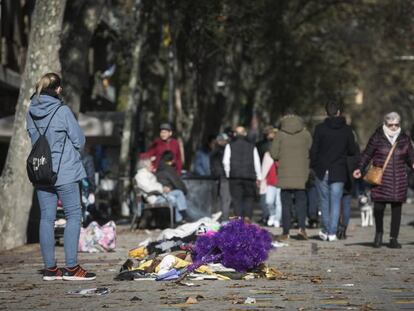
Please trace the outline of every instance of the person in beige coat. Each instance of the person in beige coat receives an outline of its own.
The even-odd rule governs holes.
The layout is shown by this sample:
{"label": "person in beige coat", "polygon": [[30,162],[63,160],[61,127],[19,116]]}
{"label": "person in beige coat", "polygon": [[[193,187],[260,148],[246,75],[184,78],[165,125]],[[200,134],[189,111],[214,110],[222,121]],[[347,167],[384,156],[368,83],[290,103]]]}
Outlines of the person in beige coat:
{"label": "person in beige coat", "polygon": [[309,175],[309,163],[310,165],[309,153],[312,143],[312,136],[306,128],[302,118],[293,114],[288,114],[281,119],[281,127],[272,144],[270,154],[275,161],[279,161],[278,173],[279,181],[278,186],[282,189],[281,193],[282,209],[282,221],[283,233],[280,239],[285,240],[289,238],[289,233],[291,222],[291,216],[290,211],[293,206],[294,201],[298,217],[299,227],[298,238],[306,240],[307,236],[305,228],[307,201],[305,186]]}

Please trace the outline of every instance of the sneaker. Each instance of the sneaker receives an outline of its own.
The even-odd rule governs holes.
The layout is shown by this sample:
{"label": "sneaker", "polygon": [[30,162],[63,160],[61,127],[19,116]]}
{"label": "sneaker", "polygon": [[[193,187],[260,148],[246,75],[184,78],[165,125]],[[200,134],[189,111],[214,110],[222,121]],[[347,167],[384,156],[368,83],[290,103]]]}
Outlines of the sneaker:
{"label": "sneaker", "polygon": [[327,241],[328,239],[328,235],[322,231],[319,231],[319,236],[322,241]]}
{"label": "sneaker", "polygon": [[280,222],[277,220],[275,220],[273,224],[274,227],[276,228],[280,228]]}
{"label": "sneaker", "polygon": [[332,234],[334,235],[328,235],[328,241],[331,242],[338,240],[337,239],[337,238],[336,234]]}
{"label": "sneaker", "polygon": [[57,268],[55,265],[55,267],[44,269],[43,274],[43,280],[45,281],[62,280],[63,273],[61,268]]}
{"label": "sneaker", "polygon": [[297,236],[299,240],[308,240],[308,237],[306,231],[303,229],[299,229]]}
{"label": "sneaker", "polygon": [[76,266],[72,268],[64,268],[63,276],[63,280],[74,281],[93,280],[96,278],[96,274],[88,272],[87,272],[79,265]]}
{"label": "sneaker", "polygon": [[278,236],[276,240],[279,242],[283,242],[289,240],[290,236],[289,238],[289,234],[286,234]]}
{"label": "sneaker", "polygon": [[275,221],[275,217],[272,215],[270,216],[269,217],[267,222],[267,226],[269,226],[269,227],[274,225]]}

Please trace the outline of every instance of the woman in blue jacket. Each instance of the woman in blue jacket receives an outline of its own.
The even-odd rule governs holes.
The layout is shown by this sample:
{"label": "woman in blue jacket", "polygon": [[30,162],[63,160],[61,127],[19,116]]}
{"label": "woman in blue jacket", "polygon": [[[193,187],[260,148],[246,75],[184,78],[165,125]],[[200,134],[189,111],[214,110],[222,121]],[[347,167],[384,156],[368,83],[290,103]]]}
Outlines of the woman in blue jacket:
{"label": "woman in blue jacket", "polygon": [[[33,146],[39,137],[39,131],[43,134],[47,127],[45,135],[51,150],[53,172],[57,172],[57,179],[55,184],[50,186],[36,186],[35,190],[37,194],[41,212],[40,229],[39,233],[41,250],[45,267],[44,271],[43,280],[90,280],[95,279],[96,275],[85,271],[77,262],[77,253],[81,223],[81,209],[79,181],[87,176],[82,165],[80,151],[85,143],[85,137],[78,123],[69,107],[63,104],[60,95],[62,90],[60,76],[54,73],[47,73],[36,83],[36,93],[32,96],[28,114],[26,119],[27,123],[27,130]],[[64,235],[64,244],[66,267],[61,269],[56,266],[55,252],[54,223],[56,216],[56,210],[58,198],[61,200],[67,220]]]}

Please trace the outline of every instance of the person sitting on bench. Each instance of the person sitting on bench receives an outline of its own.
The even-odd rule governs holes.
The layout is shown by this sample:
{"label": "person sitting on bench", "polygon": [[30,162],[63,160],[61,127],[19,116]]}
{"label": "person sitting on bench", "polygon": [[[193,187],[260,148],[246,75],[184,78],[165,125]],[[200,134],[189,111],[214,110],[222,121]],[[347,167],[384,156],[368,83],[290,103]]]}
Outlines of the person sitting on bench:
{"label": "person sitting on bench", "polygon": [[167,186],[164,186],[158,181],[156,176],[153,172],[153,166],[150,158],[145,157],[141,158],[138,164],[138,170],[135,176],[136,183],[138,187],[143,190],[145,199],[148,203],[153,204],[163,203],[167,201],[174,207],[175,213],[175,221],[179,223],[183,221],[183,215],[187,207],[185,196],[182,190],[177,189],[173,189]]}

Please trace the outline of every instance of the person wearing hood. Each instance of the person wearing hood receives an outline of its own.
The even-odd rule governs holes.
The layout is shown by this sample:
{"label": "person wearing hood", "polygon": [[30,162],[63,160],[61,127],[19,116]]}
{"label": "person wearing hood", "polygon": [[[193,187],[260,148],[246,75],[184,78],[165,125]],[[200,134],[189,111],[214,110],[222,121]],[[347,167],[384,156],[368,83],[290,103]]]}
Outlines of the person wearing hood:
{"label": "person wearing hood", "polygon": [[294,201],[297,212],[299,228],[298,238],[304,240],[308,239],[306,232],[306,219],[307,205],[306,184],[309,174],[309,150],[312,143],[312,139],[311,135],[305,126],[302,118],[294,114],[287,114],[281,120],[281,124],[280,129],[271,146],[270,153],[273,159],[279,163],[278,170],[278,177],[279,179],[278,186],[281,190],[282,216],[282,221],[283,233],[279,240],[285,240],[289,239],[289,233],[291,225],[291,210]]}
{"label": "person wearing hood", "polygon": [[376,230],[374,241],[374,247],[378,248],[382,246],[384,211],[387,203],[391,205],[391,213],[390,248],[401,248],[401,244],[398,243],[398,237],[400,228],[402,204],[406,201],[408,184],[407,168],[408,166],[411,172],[414,167],[414,152],[411,140],[409,136],[402,132],[400,126],[401,118],[399,114],[394,111],[385,115],[383,125],[377,129],[370,138],[366,148],[361,155],[358,167],[353,173],[354,178],[361,178],[362,172],[372,160],[373,165],[377,167],[383,167],[387,157],[394,145],[395,149],[391,153],[390,159],[383,173],[381,184],[373,186],[371,190],[371,197],[374,204],[374,215]]}
{"label": "person wearing hood", "polygon": [[344,185],[348,178],[347,167],[347,157],[353,156],[357,153],[355,140],[352,129],[346,122],[345,118],[341,115],[342,111],[340,106],[336,101],[331,101],[326,104],[325,110],[328,116],[323,122],[317,125],[314,132],[313,141],[310,154],[311,158],[311,167],[314,171],[316,178],[316,184],[320,199],[320,206],[322,222],[319,237],[325,241],[335,241],[340,213],[340,206],[343,193]]}
{"label": "person wearing hood", "polygon": [[[51,150],[52,166],[53,172],[57,172],[57,179],[54,185],[42,186],[34,186],[38,198],[41,214],[40,227],[39,231],[41,251],[45,267],[43,277],[45,281],[62,279],[67,280],[92,280],[96,278],[96,274],[87,272],[78,264],[77,253],[81,223],[81,207],[79,182],[86,177],[85,169],[82,164],[80,152],[85,144],[85,137],[72,111],[60,100],[60,94],[62,90],[60,77],[55,73],[47,73],[36,83],[36,93],[31,97],[31,101],[26,119],[28,134],[33,146],[41,135],[45,135]],[[67,221],[64,234],[65,268],[58,268],[56,264],[55,249],[54,224],[58,199],[61,200]]]}
{"label": "person wearing hood", "polygon": [[233,141],[226,145],[223,157],[223,165],[226,176],[229,180],[230,193],[231,195],[234,212],[237,217],[247,217],[252,221],[254,200],[257,194],[257,188],[261,180],[261,168],[259,155],[256,147],[246,139],[247,133],[245,128],[239,125],[235,130],[235,137]]}

